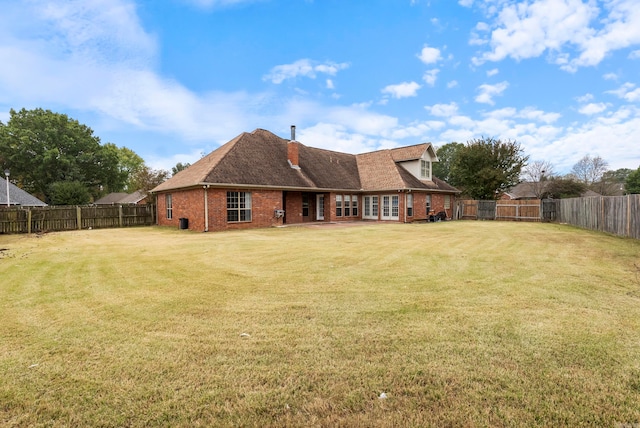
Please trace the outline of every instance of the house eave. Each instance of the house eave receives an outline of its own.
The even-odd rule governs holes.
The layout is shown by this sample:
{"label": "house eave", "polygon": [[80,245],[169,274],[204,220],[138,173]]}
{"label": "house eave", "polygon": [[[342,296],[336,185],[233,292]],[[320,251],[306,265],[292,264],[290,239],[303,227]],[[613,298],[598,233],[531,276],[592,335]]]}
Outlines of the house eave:
{"label": "house eave", "polygon": [[320,193],[335,192],[377,193],[384,192],[412,192],[433,193],[460,194],[461,190],[452,190],[425,188],[410,188],[406,187],[400,188],[386,188],[370,189],[362,188],[358,189],[352,188],[321,188],[311,187],[289,186],[260,185],[256,184],[228,183],[214,183],[202,182],[194,185],[163,189],[159,191],[151,192],[152,194],[167,193],[174,191],[187,190],[202,188],[215,188],[220,189],[224,188],[247,189],[255,189],[283,191],[291,191],[314,192]]}

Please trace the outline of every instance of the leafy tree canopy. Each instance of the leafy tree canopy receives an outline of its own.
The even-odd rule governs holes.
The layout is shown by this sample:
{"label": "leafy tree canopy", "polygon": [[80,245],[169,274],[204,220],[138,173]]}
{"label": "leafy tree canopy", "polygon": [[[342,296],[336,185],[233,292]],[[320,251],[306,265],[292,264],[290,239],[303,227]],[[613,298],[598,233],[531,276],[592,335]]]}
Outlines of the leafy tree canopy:
{"label": "leafy tree canopy", "polygon": [[546,184],[542,198],[551,198],[558,199],[580,197],[588,189],[587,185],[583,183],[570,178],[554,178]]}
{"label": "leafy tree canopy", "polygon": [[46,200],[51,199],[52,184],[63,181],[80,182],[94,198],[106,192],[123,190],[124,184],[124,176],[119,168],[119,151],[114,144],[101,145],[99,139],[90,128],[65,115],[38,108],[33,110],[10,110],[10,118],[7,124],[0,123],[0,156],[4,163],[3,167],[10,169],[11,175],[20,186],[27,191]]}
{"label": "leafy tree canopy", "polygon": [[634,194],[640,194],[640,166],[638,169],[630,173],[627,177],[625,184],[625,189],[627,193]]}
{"label": "leafy tree canopy", "polygon": [[116,148],[118,157],[118,167],[124,184],[123,186],[123,190],[130,192],[138,191],[133,182],[134,178],[145,166],[144,160],[132,150],[125,147]]}
{"label": "leafy tree canopy", "polygon": [[454,161],[458,153],[465,146],[462,143],[452,142],[439,147],[436,152],[439,162],[435,162],[433,165],[433,175],[453,185],[456,185],[452,182],[451,169]]}
{"label": "leafy tree canopy", "polygon": [[63,181],[54,183],[50,187],[48,203],[52,205],[84,205],[90,203],[90,195],[84,184],[77,181]]}
{"label": "leafy tree canopy", "polygon": [[508,141],[504,142],[491,138],[483,138],[470,141],[460,149],[455,157],[451,170],[452,184],[462,188],[464,192],[474,199],[496,199],[498,194],[518,183],[522,169],[526,164],[528,157],[523,154],[523,150],[516,141]]}
{"label": "leafy tree canopy", "polygon": [[147,193],[154,188],[169,178],[169,172],[165,170],[155,170],[145,165],[135,173],[131,180],[131,185],[136,189]]}
{"label": "leafy tree canopy", "polygon": [[189,163],[183,163],[179,162],[173,167],[172,168],[172,176],[177,174],[179,172],[188,168],[191,164]]}

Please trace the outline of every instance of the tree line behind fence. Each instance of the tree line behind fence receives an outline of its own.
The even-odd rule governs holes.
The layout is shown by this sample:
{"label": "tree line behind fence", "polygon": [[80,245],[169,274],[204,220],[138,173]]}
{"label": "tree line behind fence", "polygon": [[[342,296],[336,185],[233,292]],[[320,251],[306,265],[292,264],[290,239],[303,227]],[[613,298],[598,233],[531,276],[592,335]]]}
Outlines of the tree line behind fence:
{"label": "tree line behind fence", "polygon": [[16,207],[0,209],[0,233],[35,233],[96,228],[111,228],[141,226],[147,226],[155,224],[155,205],[148,204],[146,205],[87,206],[41,207]]}
{"label": "tree line behind fence", "polygon": [[607,196],[546,200],[502,200],[494,201],[458,200],[455,219],[477,220],[532,221],[550,221],[573,225],[579,227],[633,238],[640,239],[640,194],[621,196]]}

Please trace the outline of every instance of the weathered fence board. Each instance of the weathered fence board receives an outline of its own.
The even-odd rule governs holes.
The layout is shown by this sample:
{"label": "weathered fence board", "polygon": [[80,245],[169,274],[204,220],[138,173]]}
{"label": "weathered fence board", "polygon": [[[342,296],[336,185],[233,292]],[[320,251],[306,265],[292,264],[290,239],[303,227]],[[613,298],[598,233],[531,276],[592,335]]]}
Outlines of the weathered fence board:
{"label": "weathered fence board", "polygon": [[606,196],[550,200],[507,200],[489,201],[459,200],[457,207],[457,219],[464,219],[525,221],[555,221],[568,224],[587,229],[640,239],[640,194],[621,196]]}
{"label": "weathered fence board", "polygon": [[110,228],[140,226],[147,226],[155,223],[155,205],[145,205],[90,206],[38,207],[22,207],[0,208],[0,233],[24,233],[58,231],[96,228]]}
{"label": "weathered fence board", "polygon": [[541,221],[542,203],[540,200],[485,200],[481,201],[473,200],[462,200],[458,202],[458,219],[497,220],[522,221]]}
{"label": "weathered fence board", "polygon": [[562,223],[566,223],[583,228],[605,232],[621,236],[625,236],[640,239],[640,195],[635,195],[600,197],[574,198],[558,200],[559,209],[557,220]]}

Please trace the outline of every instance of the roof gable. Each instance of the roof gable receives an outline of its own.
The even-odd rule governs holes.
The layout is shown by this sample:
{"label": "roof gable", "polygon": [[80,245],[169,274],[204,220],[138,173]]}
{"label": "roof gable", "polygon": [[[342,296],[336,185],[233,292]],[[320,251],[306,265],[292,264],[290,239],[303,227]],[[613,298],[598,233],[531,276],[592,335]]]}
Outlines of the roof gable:
{"label": "roof gable", "polygon": [[401,162],[422,159],[427,159],[433,161],[438,161],[434,148],[430,143],[422,143],[420,144],[390,149],[391,155],[395,162]]}

